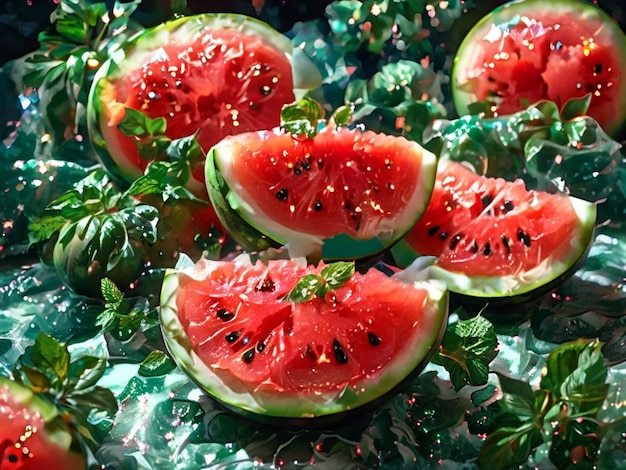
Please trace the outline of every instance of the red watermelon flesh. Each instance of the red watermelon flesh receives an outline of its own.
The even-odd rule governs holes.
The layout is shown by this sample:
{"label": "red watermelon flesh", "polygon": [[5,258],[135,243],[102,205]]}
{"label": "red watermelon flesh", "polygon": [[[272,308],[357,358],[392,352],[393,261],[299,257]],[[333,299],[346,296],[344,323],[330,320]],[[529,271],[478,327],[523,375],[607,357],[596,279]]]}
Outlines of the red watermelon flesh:
{"label": "red watermelon flesh", "polygon": [[67,429],[60,425],[47,427],[43,415],[33,406],[37,404],[28,400],[35,395],[22,386],[15,383],[4,377],[0,377],[0,469],[40,470],[44,469],[65,470],[80,470],[86,467],[83,456],[70,449],[71,437]]}
{"label": "red watermelon flesh", "polygon": [[[270,128],[280,124],[280,111],[283,105],[294,100],[294,83],[289,52],[286,48],[289,44],[288,40],[266,26],[260,26],[253,19],[234,15],[200,15],[195,17],[182,18],[146,31],[131,43],[123,59],[114,58],[119,70],[108,75],[99,73],[94,83],[92,106],[100,115],[93,131],[101,134],[103,141],[99,152],[105,164],[131,181],[142,173],[150,160],[138,155],[134,138],[125,136],[117,126],[125,116],[125,107],[139,110],[152,119],[165,118],[167,123],[166,135],[173,140],[196,133],[200,145],[206,151],[225,136],[247,131]],[[203,162],[199,162],[193,175],[199,184],[204,185]]]}
{"label": "red watermelon flesh", "polygon": [[339,234],[346,234],[358,240],[380,237],[397,238],[412,225],[426,205],[434,174],[435,157],[415,143],[400,137],[389,136],[372,132],[327,127],[310,139],[301,139],[279,130],[243,134],[225,139],[213,148],[216,165],[231,189],[249,210],[250,223],[266,233],[282,241],[279,231],[283,229],[320,238],[331,238]]}
{"label": "red watermelon flesh", "polygon": [[432,197],[426,212],[406,237],[406,241],[420,254],[437,256],[437,266],[444,269],[473,276],[495,277],[500,276],[522,276],[549,260],[565,260],[579,239],[593,229],[581,231],[581,221],[570,197],[562,194],[551,194],[539,191],[527,190],[523,181],[508,182],[501,178],[490,178],[478,175],[462,163],[441,161]]}
{"label": "red watermelon flesh", "polygon": [[283,300],[303,275],[320,272],[324,265],[320,264],[317,268],[299,266],[295,268],[293,261],[272,261],[267,265],[260,263],[250,266],[225,262],[211,262],[201,279],[180,274],[177,302],[178,316],[198,356],[211,368],[227,371],[252,388],[268,387],[288,393],[340,391],[379,372],[391,359],[400,355],[411,337],[430,322],[422,319],[422,309],[428,301],[426,291],[390,278],[375,269],[363,274],[356,273],[346,285],[332,292],[324,299],[317,297],[301,304]]}
{"label": "red watermelon flesh", "polygon": [[473,28],[459,48],[452,73],[454,100],[460,114],[466,114],[470,102],[487,100],[493,105],[492,110],[499,115],[513,114],[540,100],[552,100],[561,108],[569,99],[592,95],[588,113],[608,132],[617,132],[624,122],[626,99],[626,77],[623,70],[624,56],[626,52],[626,37],[616,22],[600,9],[586,2],[563,0],[527,0],[510,2],[488,14]]}

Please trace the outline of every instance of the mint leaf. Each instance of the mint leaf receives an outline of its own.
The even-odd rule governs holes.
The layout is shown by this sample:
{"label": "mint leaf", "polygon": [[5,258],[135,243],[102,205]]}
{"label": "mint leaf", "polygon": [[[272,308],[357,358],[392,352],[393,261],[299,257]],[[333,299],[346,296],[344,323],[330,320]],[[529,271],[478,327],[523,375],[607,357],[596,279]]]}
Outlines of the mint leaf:
{"label": "mint leaf", "polygon": [[318,294],[323,287],[325,283],[324,279],[320,276],[315,274],[307,274],[301,278],[290,292],[285,296],[283,300],[298,303],[309,301]]}
{"label": "mint leaf", "polygon": [[573,408],[573,413],[589,413],[593,414],[598,412],[607,395],[609,386],[606,382],[607,376],[607,370],[601,350],[602,344],[596,340],[581,339],[574,342],[566,343],[556,348],[548,357],[545,374],[541,381],[541,387],[550,390],[556,398],[569,403]]}
{"label": "mint leaf", "polygon": [[171,358],[163,352],[158,350],[153,350],[148,355],[141,363],[138,371],[139,375],[146,377],[152,377],[166,374],[176,367]]}
{"label": "mint leaf", "polygon": [[351,279],[355,272],[355,264],[352,260],[351,262],[336,262],[328,265],[323,268],[320,273],[321,276],[327,285],[328,289],[336,289],[343,286]]}
{"label": "mint leaf", "polygon": [[301,137],[312,138],[317,132],[320,121],[324,118],[325,112],[321,105],[311,98],[303,98],[292,104],[284,105],[281,111],[281,129],[290,133],[296,137]]}
{"label": "mint leaf", "polygon": [[101,287],[102,295],[105,301],[105,309],[100,313],[96,319],[96,325],[101,328],[102,333],[109,333],[118,340],[125,341],[129,339],[142,328],[149,328],[157,322],[153,317],[156,311],[144,305],[131,306],[131,304],[117,287],[108,277],[101,280]]}
{"label": "mint leaf", "polygon": [[439,351],[433,358],[434,363],[444,366],[449,372],[454,388],[459,390],[466,385],[483,385],[487,383],[490,362],[496,357],[498,342],[493,326],[487,319],[479,315],[468,320],[460,320],[449,325],[446,330]]}
{"label": "mint leaf", "polygon": [[164,134],[167,127],[167,122],[165,118],[161,117],[154,119],[149,118],[147,115],[140,111],[127,107],[125,110],[125,114],[123,119],[118,125],[119,129],[128,137],[152,137]]}
{"label": "mint leaf", "polygon": [[355,270],[354,262],[336,262],[325,266],[321,271],[320,275],[314,274],[308,274],[304,276],[298,281],[296,285],[282,300],[299,303],[308,301],[317,296],[324,298],[328,292],[341,287],[347,283],[354,274]]}

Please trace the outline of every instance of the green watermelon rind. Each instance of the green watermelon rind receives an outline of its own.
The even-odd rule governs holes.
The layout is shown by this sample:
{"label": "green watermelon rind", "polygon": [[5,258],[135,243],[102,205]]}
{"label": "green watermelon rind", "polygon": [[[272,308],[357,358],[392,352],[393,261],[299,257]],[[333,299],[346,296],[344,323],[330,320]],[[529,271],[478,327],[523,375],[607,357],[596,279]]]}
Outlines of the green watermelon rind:
{"label": "green watermelon rind", "polygon": [[[253,240],[258,234],[288,248],[291,257],[300,257],[319,258],[324,260],[355,259],[364,258],[380,252],[393,245],[411,229],[426,209],[433,190],[436,177],[437,165],[437,156],[413,141],[405,140],[406,152],[414,152],[420,164],[419,178],[412,195],[403,212],[390,217],[387,221],[393,226],[389,232],[369,239],[357,239],[346,233],[339,233],[330,238],[323,238],[312,234],[295,231],[276,222],[273,216],[252,207],[255,203],[252,198],[246,195],[245,189],[236,183],[236,177],[230,173],[230,164],[238,154],[237,146],[241,146],[245,136],[240,135],[225,138],[211,149],[206,160],[205,175],[210,198],[218,216],[226,228],[237,238]],[[248,133],[249,135],[270,136],[272,132],[280,134],[280,129]],[[253,244],[246,249],[259,249]],[[233,211],[237,215],[230,215]]]}
{"label": "green watermelon rind", "polygon": [[[129,183],[142,174],[134,165],[121,161],[116,161],[111,154],[124,155],[123,150],[116,146],[116,142],[107,142],[103,135],[102,127],[108,124],[103,121],[106,115],[101,95],[103,88],[112,81],[117,80],[133,70],[160,46],[168,44],[173,36],[182,41],[191,41],[205,29],[237,29],[249,35],[263,38],[279,52],[283,52],[292,64],[294,84],[294,93],[298,96],[303,90],[315,86],[317,78],[303,54],[293,48],[290,39],[261,21],[241,14],[217,13],[213,14],[207,13],[175,19],[142,31],[134,35],[121,47],[111,52],[108,60],[104,62],[95,74],[89,94],[87,113],[87,119],[90,138],[98,158],[116,180]],[[204,190],[190,180],[191,189]]]}
{"label": "green watermelon rind", "polygon": [[[238,212],[232,209],[227,199],[229,191],[228,187],[218,171],[206,171],[205,179],[208,194],[212,205],[218,218],[235,242],[239,244],[248,252],[258,252],[266,250],[270,248],[280,248],[280,244],[268,238],[257,230],[238,214]],[[214,154],[211,150],[206,157],[206,168],[214,168]]]}
{"label": "green watermelon rind", "polygon": [[[600,18],[606,27],[602,28],[602,34],[608,35],[610,41],[616,48],[616,56],[626,57],[626,36],[615,20],[610,17],[604,10],[586,1],[574,0],[552,0],[548,2],[541,0],[513,0],[497,7],[490,13],[486,15],[475,24],[466,35],[460,45],[454,58],[451,73],[451,81],[453,85],[451,89],[454,105],[459,115],[469,114],[469,105],[476,100],[472,98],[472,93],[466,92],[455,85],[458,75],[468,68],[468,62],[480,48],[474,38],[485,36],[490,25],[506,22],[534,10],[540,11],[548,8],[552,10],[558,9],[565,12],[573,12],[583,16],[588,15]],[[622,112],[622,121],[616,122],[611,128],[605,129],[609,134],[614,134],[626,125],[626,112]],[[626,79],[622,79],[620,101],[620,109],[626,110]]]}
{"label": "green watermelon rind", "polygon": [[[517,299],[521,302],[538,296],[555,283],[569,276],[586,256],[594,238],[596,220],[597,216],[597,206],[593,203],[574,197],[569,197],[579,220],[578,231],[569,241],[572,248],[564,259],[557,259],[551,256],[547,257],[540,265],[520,275],[498,276],[474,276],[445,269],[438,266],[434,257],[427,257],[433,260],[427,268],[429,278],[440,280],[445,283],[451,292],[478,299],[510,302]],[[420,256],[404,239],[392,248],[392,252],[399,265],[403,266]]]}
{"label": "green watermelon rind", "polygon": [[403,384],[424,368],[435,352],[446,328],[448,311],[448,295],[444,285],[438,281],[414,281],[416,288],[427,288],[428,300],[423,311],[422,325],[407,343],[402,354],[396,357],[378,373],[361,383],[354,384],[354,390],[346,389],[342,392],[311,393],[293,392],[278,390],[271,384],[257,385],[253,391],[249,385],[225,371],[220,373],[203,362],[193,350],[193,346],[178,318],[176,301],[179,290],[179,274],[202,276],[191,269],[182,270],[170,269],[166,271],[161,293],[160,319],[166,346],[177,364],[197,384],[212,397],[229,408],[254,418],[286,425],[295,424],[300,427],[315,426],[330,417],[332,422],[339,422],[350,413],[360,413],[388,398]]}

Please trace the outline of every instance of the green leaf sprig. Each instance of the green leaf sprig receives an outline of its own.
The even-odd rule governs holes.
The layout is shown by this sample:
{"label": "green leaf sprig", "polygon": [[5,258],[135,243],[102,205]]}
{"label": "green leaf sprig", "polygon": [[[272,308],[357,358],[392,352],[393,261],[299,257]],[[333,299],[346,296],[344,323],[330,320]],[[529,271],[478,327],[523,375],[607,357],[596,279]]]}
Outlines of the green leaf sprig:
{"label": "green leaf sprig", "polygon": [[51,27],[39,34],[39,49],[21,59],[20,67],[16,67],[18,87],[28,95],[33,88],[36,93],[32,101],[36,103],[45,118],[47,130],[51,137],[52,147],[51,154],[56,154],[61,146],[72,142],[75,135],[86,137],[86,110],[89,90],[96,71],[113,50],[138,29],[130,18],[142,0],[116,1],[110,10],[105,2],[92,2],[73,0],[60,0],[57,7],[51,15]]}
{"label": "green leaf sprig", "polygon": [[489,374],[489,365],[497,355],[498,349],[498,340],[493,325],[480,314],[467,320],[459,320],[448,325],[437,354],[433,357],[432,362],[444,366],[449,373],[453,386],[457,391],[467,385],[483,385],[487,383]]}
{"label": "green leaf sprig", "polygon": [[499,402],[500,411],[493,419],[488,436],[481,450],[478,461],[483,467],[507,468],[525,463],[539,446],[549,447],[548,458],[558,468],[594,468],[602,439],[613,432],[622,432],[626,419],[610,423],[604,422],[598,417],[608,393],[607,370],[599,341],[591,339],[579,339],[559,346],[549,354],[538,390],[533,390],[527,382],[498,374],[503,397]]}
{"label": "green leaf sprig", "polygon": [[94,412],[104,413],[112,417],[117,411],[117,402],[112,392],[107,388],[96,385],[104,374],[107,360],[106,355],[72,354],[66,345],[41,332],[36,338],[34,344],[28,347],[17,362],[12,372],[15,381],[29,388],[34,392],[55,405],[61,414],[68,415],[76,430],[89,446],[94,450],[97,445],[96,428],[89,423],[88,418]]}
{"label": "green leaf sprig", "polygon": [[298,303],[306,302],[317,296],[323,299],[328,293],[345,285],[351,279],[355,272],[355,262],[335,262],[324,267],[319,274],[308,274],[302,277],[283,300]]}
{"label": "green leaf sprig", "polygon": [[101,282],[102,295],[105,302],[105,308],[98,316],[96,320],[96,326],[101,328],[102,333],[111,333],[113,337],[121,341],[125,341],[131,338],[139,329],[147,329],[158,325],[158,320],[156,317],[156,310],[148,308],[146,305],[139,305],[131,306],[130,302],[113,282],[109,278],[104,278]]}

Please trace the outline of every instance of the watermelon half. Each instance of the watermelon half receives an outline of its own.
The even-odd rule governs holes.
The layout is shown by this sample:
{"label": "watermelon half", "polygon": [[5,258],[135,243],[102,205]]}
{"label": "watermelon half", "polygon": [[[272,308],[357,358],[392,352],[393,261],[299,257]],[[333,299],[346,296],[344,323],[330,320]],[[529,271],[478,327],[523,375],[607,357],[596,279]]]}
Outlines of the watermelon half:
{"label": "watermelon half", "polygon": [[551,100],[561,107],[569,100],[590,94],[591,98],[588,113],[609,133],[616,134],[623,126],[626,115],[626,76],[624,68],[626,53],[626,36],[617,22],[605,12],[590,2],[577,0],[518,0],[499,6],[479,21],[461,43],[454,60],[451,76],[454,103],[460,115],[467,114],[472,103],[486,100],[494,113],[501,115],[511,114],[541,100]]}
{"label": "watermelon half", "polygon": [[211,396],[228,407],[251,417],[281,425],[304,427],[335,426],[390,397],[421,370],[436,350],[446,325],[447,313],[447,292],[441,281],[405,282],[372,268],[364,274],[356,273],[342,286],[321,297],[316,296],[304,302],[294,302],[283,299],[305,275],[319,274],[325,265],[307,266],[304,260],[277,260],[252,264],[249,257],[243,255],[231,262],[202,260],[188,268],[167,271],[161,294],[160,318],[166,344],[178,365]]}
{"label": "watermelon half", "polygon": [[[164,118],[167,124],[165,135],[173,140],[196,133],[200,146],[206,151],[224,136],[279,125],[282,105],[293,101],[299,88],[313,86],[317,76],[301,51],[293,49],[289,39],[262,22],[246,16],[233,14],[204,14],[176,19],[138,33],[111,56],[96,73],[90,92],[88,114],[90,134],[99,158],[112,175],[122,181],[131,182],[142,174],[150,159],[139,155],[135,139],[124,134],[119,128],[128,108],[140,111],[151,119]],[[197,162],[190,187],[204,193],[204,160]],[[156,158],[167,158],[166,154]]]}
{"label": "watermelon half", "polygon": [[510,300],[515,297],[520,301],[544,291],[573,273],[575,269],[584,259],[593,240],[596,217],[595,204],[562,194],[555,194],[527,189],[522,180],[508,182],[501,178],[491,178],[478,175],[463,163],[442,160],[439,165],[437,179],[431,200],[424,215],[399,244],[392,249],[401,266],[411,262],[419,255],[428,255],[436,257],[430,274],[445,281],[451,291],[474,297]]}
{"label": "watermelon half", "polygon": [[219,217],[227,230],[249,250],[264,249],[256,241],[265,244],[268,240],[287,247],[292,257],[306,256],[315,259],[355,259],[381,251],[401,238],[414,224],[426,208],[434,182],[437,164],[435,155],[415,143],[404,138],[353,129],[329,127],[323,129],[312,138],[300,138],[280,129],[246,133],[224,139],[211,149],[206,162],[206,176],[209,195]]}

